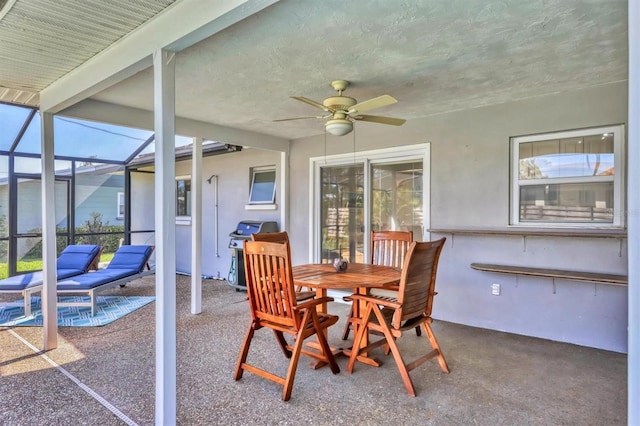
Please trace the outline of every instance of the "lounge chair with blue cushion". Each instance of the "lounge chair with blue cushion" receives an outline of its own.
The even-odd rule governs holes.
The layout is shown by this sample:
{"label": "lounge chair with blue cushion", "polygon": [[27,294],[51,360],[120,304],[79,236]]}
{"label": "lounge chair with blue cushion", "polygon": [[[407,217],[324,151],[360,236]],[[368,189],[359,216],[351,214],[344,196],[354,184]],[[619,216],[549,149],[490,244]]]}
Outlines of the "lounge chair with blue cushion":
{"label": "lounge chair with blue cushion", "polygon": [[118,285],[122,287],[128,282],[155,272],[149,267],[148,262],[154,250],[154,246],[146,245],[126,245],[119,248],[106,268],[72,277],[64,280],[59,280],[57,286],[57,296],[70,295],[86,295],[90,297],[90,301],[71,301],[59,302],[57,306],[90,306],[92,317],[95,313],[97,293]]}
{"label": "lounge chair with blue cushion", "polygon": [[[86,273],[91,269],[97,269],[98,264],[102,248],[97,245],[69,245],[63,251],[57,259],[57,281]],[[31,315],[31,297],[33,294],[41,291],[43,286],[43,275],[42,271],[35,272],[9,277],[0,281],[0,293],[22,293],[24,301],[24,309],[26,317]]]}

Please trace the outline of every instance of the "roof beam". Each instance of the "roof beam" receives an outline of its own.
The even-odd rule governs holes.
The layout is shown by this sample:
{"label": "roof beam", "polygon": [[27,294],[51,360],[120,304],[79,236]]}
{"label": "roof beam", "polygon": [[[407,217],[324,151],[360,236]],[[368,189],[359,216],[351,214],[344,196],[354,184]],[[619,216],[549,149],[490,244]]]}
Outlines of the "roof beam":
{"label": "roof beam", "polygon": [[182,50],[207,38],[277,2],[279,0],[219,0],[215,2],[204,0],[182,0],[171,6],[151,20],[47,87],[40,94],[41,111],[56,113],[113,85],[151,66],[153,52],[160,48],[173,51]]}
{"label": "roof beam", "polygon": [[[258,133],[186,118],[176,117],[175,128],[177,134],[190,137],[200,137],[208,140],[235,145],[244,146],[281,152],[289,152],[289,140],[273,136]],[[68,117],[149,130],[154,131],[154,114],[150,111],[107,103],[91,99],[87,99],[63,111],[59,115]]]}

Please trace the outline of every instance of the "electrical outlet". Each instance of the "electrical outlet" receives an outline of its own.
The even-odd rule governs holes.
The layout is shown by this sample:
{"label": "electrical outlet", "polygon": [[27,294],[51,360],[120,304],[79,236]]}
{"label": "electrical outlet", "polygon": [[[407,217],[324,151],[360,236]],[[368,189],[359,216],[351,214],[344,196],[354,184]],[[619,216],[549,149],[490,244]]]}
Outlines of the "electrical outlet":
{"label": "electrical outlet", "polygon": [[491,287],[492,296],[493,295],[499,296],[501,292],[501,287],[499,283],[493,283]]}

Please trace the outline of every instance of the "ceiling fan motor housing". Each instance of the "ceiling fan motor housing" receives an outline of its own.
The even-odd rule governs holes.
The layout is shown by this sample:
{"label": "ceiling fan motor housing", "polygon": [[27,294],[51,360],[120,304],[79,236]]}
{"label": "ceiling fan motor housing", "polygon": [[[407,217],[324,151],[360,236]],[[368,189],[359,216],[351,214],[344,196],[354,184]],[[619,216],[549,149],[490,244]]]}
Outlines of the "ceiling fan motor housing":
{"label": "ceiling fan motor housing", "polygon": [[350,97],[344,96],[336,96],[332,97],[324,98],[323,105],[326,107],[338,111],[348,111],[353,106],[357,104],[356,99]]}

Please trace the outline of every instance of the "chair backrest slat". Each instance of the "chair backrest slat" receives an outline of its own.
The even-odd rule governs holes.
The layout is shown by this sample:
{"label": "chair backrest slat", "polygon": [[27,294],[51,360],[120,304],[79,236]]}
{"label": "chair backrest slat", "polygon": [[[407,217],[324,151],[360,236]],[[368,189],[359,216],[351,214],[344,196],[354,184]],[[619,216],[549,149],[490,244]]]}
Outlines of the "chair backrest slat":
{"label": "chair backrest slat", "polygon": [[402,266],[410,245],[413,240],[413,235],[412,231],[371,231],[371,263],[377,265],[390,266],[400,268]]}
{"label": "chair backrest slat", "polygon": [[401,322],[420,316],[430,316],[434,298],[437,268],[439,257],[445,242],[446,238],[442,238],[438,240],[426,242],[412,242],[403,266],[398,296],[398,301],[402,306],[394,318],[393,326],[399,329]]}
{"label": "chair backrest slat", "polygon": [[293,308],[296,304],[288,243],[245,241],[244,246],[246,281],[250,304],[253,317],[265,320],[286,326],[298,326],[300,320],[294,313]]}

